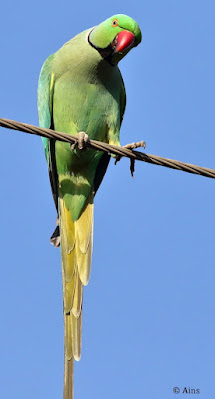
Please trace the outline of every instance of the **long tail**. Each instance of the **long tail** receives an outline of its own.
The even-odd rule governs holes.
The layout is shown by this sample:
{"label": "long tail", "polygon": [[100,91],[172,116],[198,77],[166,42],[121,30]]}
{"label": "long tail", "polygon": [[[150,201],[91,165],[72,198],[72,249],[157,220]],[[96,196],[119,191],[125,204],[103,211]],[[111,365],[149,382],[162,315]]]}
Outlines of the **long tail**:
{"label": "long tail", "polygon": [[93,237],[93,201],[91,197],[88,200],[82,213],[78,220],[73,223],[70,212],[65,206],[64,200],[60,198],[60,220],[61,242],[62,269],[63,291],[64,313],[64,399],[73,399],[73,376],[74,360],[80,360],[81,352],[82,309],[83,295],[83,285],[87,285],[89,280],[91,264]]}

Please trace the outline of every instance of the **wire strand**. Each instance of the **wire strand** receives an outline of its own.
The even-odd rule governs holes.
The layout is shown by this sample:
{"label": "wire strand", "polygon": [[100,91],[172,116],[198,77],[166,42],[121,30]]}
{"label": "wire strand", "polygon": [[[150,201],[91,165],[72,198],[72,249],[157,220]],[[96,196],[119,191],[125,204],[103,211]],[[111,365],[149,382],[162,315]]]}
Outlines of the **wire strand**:
{"label": "wire strand", "polygon": [[[112,145],[102,142],[94,140],[90,140],[86,142],[86,146],[93,149],[109,153],[110,154],[114,154],[120,157],[126,157],[135,160],[141,161],[174,169],[211,178],[215,178],[215,169],[206,168],[187,163],[182,162],[154,155],[148,154],[122,147]],[[77,137],[63,132],[60,132],[49,129],[38,127],[32,125],[11,120],[4,118],[0,118],[0,126],[6,128],[23,132],[36,135],[47,138],[67,142],[73,144],[77,143]]]}

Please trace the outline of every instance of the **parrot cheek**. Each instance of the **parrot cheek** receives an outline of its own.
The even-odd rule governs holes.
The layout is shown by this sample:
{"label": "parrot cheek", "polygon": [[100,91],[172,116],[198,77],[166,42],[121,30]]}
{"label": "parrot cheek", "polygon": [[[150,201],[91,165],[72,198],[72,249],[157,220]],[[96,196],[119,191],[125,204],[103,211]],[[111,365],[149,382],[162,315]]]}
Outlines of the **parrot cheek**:
{"label": "parrot cheek", "polygon": [[121,53],[130,48],[133,44],[135,40],[135,37],[133,33],[129,31],[125,30],[123,31],[122,31],[117,35],[112,44],[115,48],[115,53]]}

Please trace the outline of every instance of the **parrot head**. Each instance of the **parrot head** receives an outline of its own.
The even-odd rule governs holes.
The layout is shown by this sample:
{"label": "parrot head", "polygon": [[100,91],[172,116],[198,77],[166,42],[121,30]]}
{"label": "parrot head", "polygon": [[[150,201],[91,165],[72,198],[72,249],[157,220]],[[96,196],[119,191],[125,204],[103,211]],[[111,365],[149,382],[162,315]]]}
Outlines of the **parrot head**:
{"label": "parrot head", "polygon": [[130,51],[130,49],[138,45],[141,41],[142,35],[139,27],[137,23],[131,18],[127,16],[122,14],[118,14],[111,17],[92,29],[89,34],[88,39],[90,45],[98,51],[103,58],[107,60],[110,64],[115,65]]}

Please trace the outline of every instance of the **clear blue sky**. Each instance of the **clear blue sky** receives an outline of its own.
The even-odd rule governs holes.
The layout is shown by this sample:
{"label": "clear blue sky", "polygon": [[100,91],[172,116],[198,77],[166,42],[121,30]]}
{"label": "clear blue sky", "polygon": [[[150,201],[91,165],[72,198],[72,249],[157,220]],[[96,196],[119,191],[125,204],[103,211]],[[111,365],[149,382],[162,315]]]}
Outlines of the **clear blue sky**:
{"label": "clear blue sky", "polygon": [[[94,248],[91,281],[84,294],[83,347],[81,361],[75,365],[75,399],[122,399],[139,398],[148,399],[184,397],[172,393],[173,386],[200,389],[200,399],[212,399],[214,390],[215,339],[215,228],[215,181],[205,178],[138,162],[134,180],[129,176],[129,160],[123,160],[116,166],[112,162],[95,201],[95,225]],[[21,0],[17,2],[4,2],[1,7],[0,41],[1,45],[0,104],[0,116],[38,125],[36,96],[38,75],[45,59],[71,37],[116,13],[125,13],[137,20],[143,32],[143,42],[122,61],[120,66],[125,82],[128,99],[126,113],[121,132],[121,144],[144,139],[147,143],[146,152],[208,167],[215,168],[215,101],[214,1],[208,1],[119,1],[115,4],[95,1],[83,2],[39,0],[35,2]],[[46,164],[40,138],[1,129],[0,163],[1,249],[0,310],[1,318],[0,341],[0,397],[6,399],[58,399],[62,397],[63,381],[63,330],[60,252],[49,244],[56,217],[50,189]]]}

